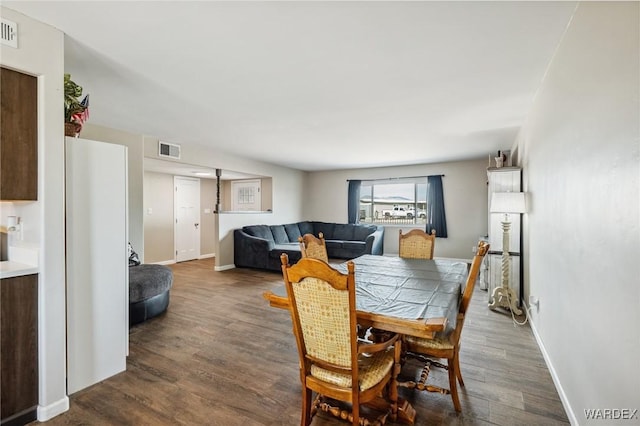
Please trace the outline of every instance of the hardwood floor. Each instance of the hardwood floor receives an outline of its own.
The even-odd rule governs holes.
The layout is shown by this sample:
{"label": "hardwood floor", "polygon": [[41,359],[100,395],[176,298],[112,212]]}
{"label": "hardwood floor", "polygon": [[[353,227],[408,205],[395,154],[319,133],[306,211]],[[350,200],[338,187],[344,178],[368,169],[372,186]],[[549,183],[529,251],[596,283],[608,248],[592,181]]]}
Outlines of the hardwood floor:
{"label": "hardwood floor", "polygon": [[[301,404],[297,353],[288,312],[270,307],[262,297],[263,291],[281,285],[282,277],[277,273],[240,269],[218,272],[213,271],[213,258],[172,265],[174,281],[168,313],[132,328],[130,332],[130,355],[127,362],[127,371],[70,396],[70,411],[49,420],[46,425],[244,425],[299,425]],[[459,390],[463,413],[456,414],[449,396],[400,389],[400,394],[412,403],[417,412],[416,425],[544,425],[569,424],[555,388],[529,327],[514,327],[509,316],[490,311],[486,306],[487,292],[476,289],[462,336],[461,367],[466,387]],[[313,421],[312,426],[344,425],[348,423],[319,414]],[[446,373],[433,368],[431,376],[448,387]]]}

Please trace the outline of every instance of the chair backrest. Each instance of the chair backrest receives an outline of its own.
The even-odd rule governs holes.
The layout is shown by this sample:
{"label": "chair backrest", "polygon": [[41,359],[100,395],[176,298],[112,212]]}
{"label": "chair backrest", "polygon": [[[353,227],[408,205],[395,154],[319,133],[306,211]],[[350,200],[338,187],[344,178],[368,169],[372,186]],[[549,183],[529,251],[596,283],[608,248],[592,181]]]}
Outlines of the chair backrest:
{"label": "chair backrest", "polygon": [[312,234],[306,234],[298,238],[300,246],[302,258],[312,258],[321,260],[327,263],[329,261],[326,247],[326,243],[322,232],[320,232],[318,239]]}
{"label": "chair backrest", "polygon": [[480,241],[478,244],[475,256],[472,261],[468,275],[462,295],[462,298],[459,307],[455,329],[449,338],[454,345],[459,346],[461,334],[465,320],[468,307],[475,288],[475,284],[477,280],[482,261],[489,249],[489,243]]}
{"label": "chair backrest", "polygon": [[459,313],[465,314],[471,299],[479,273],[483,259],[489,249],[489,245],[487,242],[479,241],[476,252],[471,265],[464,289],[461,302],[459,308]]}
{"label": "chair backrest", "polygon": [[420,229],[414,229],[403,235],[401,228],[399,231],[399,256],[402,258],[425,259],[432,259],[433,257],[436,236],[435,229],[429,234]]}
{"label": "chair backrest", "polygon": [[288,266],[288,256],[283,253],[281,257],[283,276],[291,306],[291,315],[300,358],[300,364],[308,375],[313,365],[327,370],[352,375],[352,383],[358,383],[357,361],[358,353],[357,347],[354,264],[350,261],[347,265],[348,273],[344,275],[319,259],[303,258],[292,266]]}

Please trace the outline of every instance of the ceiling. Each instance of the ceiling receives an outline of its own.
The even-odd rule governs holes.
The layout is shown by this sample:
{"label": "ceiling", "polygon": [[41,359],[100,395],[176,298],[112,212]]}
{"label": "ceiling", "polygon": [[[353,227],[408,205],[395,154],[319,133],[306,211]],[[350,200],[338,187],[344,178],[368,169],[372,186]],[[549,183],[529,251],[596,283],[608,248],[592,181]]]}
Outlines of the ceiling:
{"label": "ceiling", "polygon": [[576,2],[373,2],[305,1],[297,2],[127,1],[111,2],[3,1],[3,5],[60,29],[65,33],[65,71],[91,95],[90,122],[159,138],[170,143],[207,145],[224,152],[307,171],[401,165],[484,158],[500,149],[510,148],[574,11]]}

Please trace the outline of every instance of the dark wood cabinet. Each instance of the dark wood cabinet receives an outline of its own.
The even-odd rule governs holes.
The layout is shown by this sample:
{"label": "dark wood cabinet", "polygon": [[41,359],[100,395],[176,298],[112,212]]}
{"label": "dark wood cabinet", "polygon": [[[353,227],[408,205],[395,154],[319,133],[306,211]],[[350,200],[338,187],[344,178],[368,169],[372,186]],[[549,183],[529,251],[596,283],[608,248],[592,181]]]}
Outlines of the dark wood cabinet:
{"label": "dark wood cabinet", "polygon": [[38,166],[37,143],[37,78],[5,68],[0,68],[0,101],[1,105],[0,122],[0,183],[0,200],[37,200],[37,172]]}
{"label": "dark wood cabinet", "polygon": [[36,419],[36,412],[38,401],[38,328],[37,323],[38,313],[38,274],[0,279],[0,308],[1,312],[0,323],[0,407],[2,425],[26,424]]}

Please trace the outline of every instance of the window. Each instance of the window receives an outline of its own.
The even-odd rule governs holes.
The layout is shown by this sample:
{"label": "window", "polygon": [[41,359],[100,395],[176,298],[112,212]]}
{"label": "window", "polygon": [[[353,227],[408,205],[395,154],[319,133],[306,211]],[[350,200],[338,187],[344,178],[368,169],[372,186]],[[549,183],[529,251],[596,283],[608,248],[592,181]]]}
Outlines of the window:
{"label": "window", "polygon": [[426,224],[426,211],[427,177],[421,178],[386,180],[362,181],[360,189],[359,221],[367,223],[388,224]]}
{"label": "window", "polygon": [[[447,238],[447,234],[442,183],[442,175],[421,177],[360,181],[350,181],[350,193],[349,214],[353,219],[352,212],[358,205],[358,222],[365,223],[396,225],[408,224],[413,225],[424,225],[427,232],[435,228],[437,237]],[[359,191],[351,191],[351,183],[359,183]]]}
{"label": "window", "polygon": [[261,211],[261,196],[260,194],[261,180],[243,180],[241,181],[232,181],[231,185],[232,189],[232,211]]}

